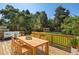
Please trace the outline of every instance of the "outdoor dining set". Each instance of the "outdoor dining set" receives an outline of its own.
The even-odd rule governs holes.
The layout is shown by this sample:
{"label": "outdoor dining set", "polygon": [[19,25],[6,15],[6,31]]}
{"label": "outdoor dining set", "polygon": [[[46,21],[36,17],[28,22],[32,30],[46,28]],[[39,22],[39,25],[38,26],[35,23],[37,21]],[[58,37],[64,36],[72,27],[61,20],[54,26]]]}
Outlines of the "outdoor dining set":
{"label": "outdoor dining set", "polygon": [[44,53],[42,54],[48,55],[49,53],[48,41],[47,40],[43,40],[38,38],[32,37],[33,38],[28,40],[27,41],[26,36],[22,36],[18,37],[15,38],[13,37],[10,39],[12,40],[11,45],[11,54],[14,55],[37,55],[37,51],[39,47],[43,48],[41,49]]}

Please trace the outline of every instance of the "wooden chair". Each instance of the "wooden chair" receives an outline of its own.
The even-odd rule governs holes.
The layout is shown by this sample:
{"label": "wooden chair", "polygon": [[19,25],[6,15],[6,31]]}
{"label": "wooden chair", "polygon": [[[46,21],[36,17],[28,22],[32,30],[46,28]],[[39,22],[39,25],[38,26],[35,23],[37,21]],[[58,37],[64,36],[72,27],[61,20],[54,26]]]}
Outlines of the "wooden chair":
{"label": "wooden chair", "polygon": [[12,37],[11,49],[11,53],[12,55],[16,55],[17,53],[17,45],[15,43],[14,39]]}
{"label": "wooden chair", "polygon": [[47,40],[47,36],[43,35],[45,36],[40,36],[40,39]]}
{"label": "wooden chair", "polygon": [[19,43],[20,42],[15,41],[17,42],[15,42],[17,46],[17,54],[21,55],[30,54],[31,53],[31,49],[27,46]]}
{"label": "wooden chair", "polygon": [[31,48],[30,48],[27,46],[23,44],[21,44],[23,43],[19,41],[21,40],[16,39],[12,39],[12,49],[11,47],[12,51],[12,54],[15,55],[20,55],[31,54],[31,50],[32,52]]}

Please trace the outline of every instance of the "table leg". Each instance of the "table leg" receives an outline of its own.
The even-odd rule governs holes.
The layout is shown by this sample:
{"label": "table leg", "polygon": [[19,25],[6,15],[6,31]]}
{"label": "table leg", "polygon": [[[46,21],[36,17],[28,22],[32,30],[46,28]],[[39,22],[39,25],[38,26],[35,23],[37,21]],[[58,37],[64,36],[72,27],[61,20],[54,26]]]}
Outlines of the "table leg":
{"label": "table leg", "polygon": [[37,48],[33,47],[33,53],[31,54],[36,55],[36,49]]}
{"label": "table leg", "polygon": [[45,54],[48,55],[49,54],[49,50],[48,41],[45,45]]}

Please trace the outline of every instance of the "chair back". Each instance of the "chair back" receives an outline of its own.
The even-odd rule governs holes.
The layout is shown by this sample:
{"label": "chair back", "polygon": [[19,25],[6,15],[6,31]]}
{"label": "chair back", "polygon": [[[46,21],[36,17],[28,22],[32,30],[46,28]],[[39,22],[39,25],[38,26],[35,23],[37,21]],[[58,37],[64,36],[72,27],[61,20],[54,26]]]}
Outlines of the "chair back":
{"label": "chair back", "polygon": [[21,54],[21,47],[19,43],[18,41],[17,43],[17,39],[13,38],[12,37],[11,49],[11,54],[16,55]]}

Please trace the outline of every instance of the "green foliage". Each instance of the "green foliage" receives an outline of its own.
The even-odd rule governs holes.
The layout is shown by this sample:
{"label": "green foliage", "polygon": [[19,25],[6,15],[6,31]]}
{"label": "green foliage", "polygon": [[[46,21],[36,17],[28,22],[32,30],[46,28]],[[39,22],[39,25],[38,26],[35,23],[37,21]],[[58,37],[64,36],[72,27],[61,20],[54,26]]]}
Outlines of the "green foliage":
{"label": "green foliage", "polygon": [[41,11],[43,12],[36,12],[36,13],[33,18],[34,21],[32,22],[34,23],[33,30],[37,30],[42,31],[43,26],[44,27],[47,27],[48,22],[47,13],[46,15],[45,11]]}
{"label": "green foliage", "polygon": [[4,19],[0,19],[0,25],[3,25]]}
{"label": "green foliage", "polygon": [[[35,13],[37,14],[32,14],[28,11],[30,10],[25,10],[19,11],[21,10],[17,9],[10,5],[6,5],[5,8],[0,10],[0,14],[2,14],[2,18],[5,19],[9,20],[8,21],[7,25],[9,29],[14,31],[21,30],[25,31],[26,32],[32,32],[30,31],[34,29],[36,30],[40,29],[38,30],[42,29],[42,28],[47,26],[48,21],[47,14],[46,15],[45,11]],[[3,22],[0,23],[1,25],[2,23]]]}
{"label": "green foliage", "polygon": [[58,6],[55,11],[55,15],[54,22],[54,27],[55,31],[61,31],[61,25],[66,17],[69,16],[70,13],[69,10],[67,10],[61,6]]}
{"label": "green foliage", "polygon": [[2,18],[7,19],[8,19],[8,26],[10,29],[11,30],[16,30],[14,31],[20,30],[24,30],[24,31],[28,29],[28,28],[32,28],[31,27],[30,23],[32,23],[31,20],[31,16],[32,16],[29,11],[29,10],[24,11],[26,10],[19,11],[19,9],[17,9],[10,5],[6,5],[5,9],[1,9],[0,12],[3,16],[2,17]]}
{"label": "green foliage", "polygon": [[42,27],[47,27],[48,22],[47,13],[46,15],[45,11],[42,11],[40,14],[40,21],[42,25]]}
{"label": "green foliage", "polygon": [[79,35],[79,16],[75,16],[73,17],[67,17],[64,21],[64,23],[62,23],[61,28],[62,28],[62,32],[66,34]]}
{"label": "green foliage", "polygon": [[54,28],[54,20],[53,19],[49,19],[48,21],[48,25],[47,25],[50,29],[50,31],[53,31],[54,30],[53,26]]}
{"label": "green foliage", "polygon": [[53,19],[48,20],[47,15],[45,11],[40,12],[36,12],[35,14],[30,13],[29,10],[25,10],[19,11],[21,10],[17,9],[10,5],[6,5],[6,7],[5,8],[0,10],[0,14],[2,14],[2,19],[0,21],[0,25],[2,25],[6,24],[10,30],[15,30],[13,31],[22,30],[26,32],[30,32],[32,30],[36,30],[43,31],[41,30],[45,27],[49,27],[51,31],[60,31],[66,34],[70,34],[79,35],[79,24],[78,26],[79,23],[79,19],[78,21],[79,17],[79,16],[71,17],[69,17],[69,12],[70,14],[69,10],[67,10],[61,6],[57,7],[55,11],[56,12],[55,15],[54,21]]}
{"label": "green foliage", "polygon": [[33,30],[36,30],[41,29],[41,25],[40,18],[40,12],[36,12],[33,17]]}
{"label": "green foliage", "polygon": [[73,48],[77,48],[78,43],[78,39],[75,37],[74,36],[71,40],[71,45]]}

